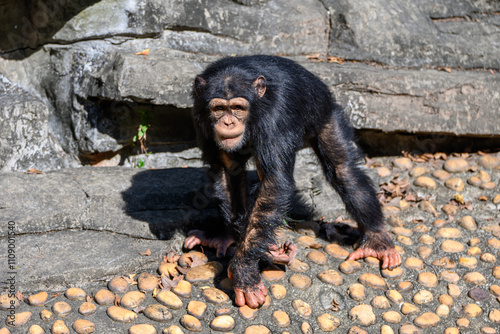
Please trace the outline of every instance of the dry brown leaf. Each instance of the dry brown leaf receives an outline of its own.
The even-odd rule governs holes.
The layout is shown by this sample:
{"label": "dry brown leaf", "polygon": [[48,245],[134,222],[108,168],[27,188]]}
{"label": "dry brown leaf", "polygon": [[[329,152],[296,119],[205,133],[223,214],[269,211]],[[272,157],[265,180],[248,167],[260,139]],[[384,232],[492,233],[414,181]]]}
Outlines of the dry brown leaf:
{"label": "dry brown leaf", "polygon": [[23,301],[24,297],[24,295],[19,291],[18,290],[15,294],[15,296],[19,301]]}
{"label": "dry brown leaf", "polygon": [[488,201],[488,197],[487,197],[483,195],[484,196],[480,196],[479,199],[481,201]]}
{"label": "dry brown leaf", "polygon": [[145,252],[141,253],[140,251],[139,254],[145,256],[150,256],[152,253],[150,249],[148,248]]}
{"label": "dry brown leaf", "polygon": [[148,56],[150,51],[150,49],[146,49],[142,51],[136,53],[136,55],[143,55]]}
{"label": "dry brown leaf", "polygon": [[117,295],[115,295],[114,305],[116,306],[120,306],[120,304],[121,298]]}
{"label": "dry brown leaf", "polygon": [[343,64],[345,61],[346,60],[340,57],[331,56],[327,57],[327,63],[332,63]]}
{"label": "dry brown leaf", "polygon": [[45,172],[32,168],[31,168],[26,172],[24,173],[26,174],[42,174]]}

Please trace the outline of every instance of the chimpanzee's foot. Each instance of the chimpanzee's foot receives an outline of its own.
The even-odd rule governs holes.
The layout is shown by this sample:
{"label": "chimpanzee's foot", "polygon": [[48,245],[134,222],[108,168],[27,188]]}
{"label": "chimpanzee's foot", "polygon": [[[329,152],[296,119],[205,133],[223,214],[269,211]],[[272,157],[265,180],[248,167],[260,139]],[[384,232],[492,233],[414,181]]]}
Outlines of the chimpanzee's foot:
{"label": "chimpanzee's foot", "polygon": [[[259,281],[256,285],[252,287],[242,288],[234,288],[235,296],[235,304],[238,306],[242,306],[247,305],[251,308],[257,308],[263,305],[265,302],[266,297],[268,293],[266,288],[262,282],[263,281]],[[233,275],[230,269],[228,269],[228,277],[233,280]]]}
{"label": "chimpanzee's foot", "polygon": [[201,245],[216,249],[216,253],[218,258],[224,257],[228,249],[232,244],[236,242],[232,235],[228,234],[218,237],[213,237],[211,238],[207,237],[205,232],[200,230],[193,230],[189,231],[184,243],[184,248],[191,249],[197,245]]}
{"label": "chimpanzee's foot", "polygon": [[390,237],[387,231],[383,231],[378,233],[370,232],[365,234],[364,240],[358,249],[350,254],[347,260],[355,261],[356,260],[368,257],[374,257],[382,261],[382,269],[392,269],[400,265],[402,261],[400,254],[396,250]]}
{"label": "chimpanzee's foot", "polygon": [[270,256],[270,258],[273,263],[278,264],[289,265],[294,259],[297,253],[297,246],[291,242],[287,241],[281,245],[270,245],[268,253]]}

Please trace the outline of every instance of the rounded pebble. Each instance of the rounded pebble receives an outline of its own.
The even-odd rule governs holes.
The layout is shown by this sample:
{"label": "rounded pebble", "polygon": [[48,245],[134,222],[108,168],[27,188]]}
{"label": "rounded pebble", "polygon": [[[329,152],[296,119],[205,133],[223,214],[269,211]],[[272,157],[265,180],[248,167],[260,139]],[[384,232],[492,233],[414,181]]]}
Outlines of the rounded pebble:
{"label": "rounded pebble", "polygon": [[494,310],[490,310],[488,317],[490,321],[491,321],[496,324],[500,324],[500,310],[496,309],[492,309]]}
{"label": "rounded pebble", "polygon": [[215,318],[214,318],[210,324],[210,328],[211,328],[217,331],[222,331],[226,332],[232,330],[235,326],[235,321],[231,316],[227,315],[223,315]]}
{"label": "rounded pebble", "polygon": [[372,301],[371,304],[374,308],[381,309],[386,309],[391,307],[389,300],[384,296],[375,296]]}
{"label": "rounded pebble", "polygon": [[454,298],[458,298],[461,294],[461,291],[459,286],[455,284],[448,284],[447,289],[448,294],[452,297]]}
{"label": "rounded pebble", "polygon": [[163,334],[184,334],[184,333],[180,327],[175,325],[171,325],[163,330]]}
{"label": "rounded pebble", "polygon": [[474,318],[478,317],[482,315],[483,311],[477,304],[469,304],[465,306],[464,305],[463,311],[464,315],[469,318]]}
{"label": "rounded pebble", "polygon": [[486,284],[486,279],[481,273],[477,272],[468,272],[470,273],[466,273],[463,277],[464,281],[468,283],[478,285],[482,285]]}
{"label": "rounded pebble", "polygon": [[424,286],[430,288],[435,287],[437,286],[439,282],[437,276],[433,273],[429,272],[419,273],[417,280],[418,282],[419,283]]}
{"label": "rounded pebble", "polygon": [[447,172],[443,170],[437,170],[432,173],[432,176],[441,181],[444,181],[450,177],[451,175]]}
{"label": "rounded pebble", "polygon": [[40,311],[40,317],[43,321],[47,322],[51,321],[54,317],[54,314],[50,311],[46,309],[42,309],[44,310]]}
{"label": "rounded pebble", "polygon": [[441,318],[447,318],[450,312],[450,310],[449,306],[442,304],[440,304],[436,309],[435,313]]}
{"label": "rounded pebble", "polygon": [[465,185],[462,179],[461,178],[453,177],[454,178],[450,178],[445,181],[445,186],[450,189],[456,191],[461,191],[464,189]]}
{"label": "rounded pebble", "polygon": [[403,274],[403,269],[400,267],[395,267],[397,268],[389,269],[382,269],[381,272],[381,276],[385,278],[394,279],[400,278]]}
{"label": "rounded pebble", "polygon": [[285,271],[276,266],[273,265],[262,270],[261,275],[262,278],[267,281],[273,282],[278,281],[284,278],[286,274]]}
{"label": "rounded pebble", "polygon": [[82,319],[78,319],[73,323],[72,328],[74,329],[76,333],[81,334],[87,334],[94,333],[96,330],[96,326],[93,322],[86,320]]}
{"label": "rounded pebble", "polygon": [[291,264],[288,265],[288,268],[293,271],[295,272],[299,272],[303,273],[309,270],[310,268],[309,264],[306,263],[298,259],[294,259]]}
{"label": "rounded pebble", "polygon": [[321,330],[325,332],[329,332],[333,331],[341,325],[340,320],[331,315],[327,313],[325,313],[317,317],[317,321],[319,326]]}
{"label": "rounded pebble", "polygon": [[376,289],[386,290],[387,289],[387,285],[384,279],[379,276],[376,275],[371,273],[365,273],[360,276],[358,280],[360,283]]}
{"label": "rounded pebble", "polygon": [[161,303],[166,306],[173,309],[179,309],[183,307],[183,303],[181,299],[175,294],[171,291],[165,290],[157,294],[155,298]]}
{"label": "rounded pebble", "polygon": [[413,298],[413,300],[416,304],[420,305],[428,303],[432,301],[433,300],[433,296],[431,292],[426,290],[421,290],[415,294]]}
{"label": "rounded pebble", "polygon": [[425,312],[414,320],[415,325],[421,328],[426,328],[433,327],[437,326],[440,320],[440,319],[435,313],[429,312]]}
{"label": "rounded pebble", "polygon": [[71,311],[71,307],[68,303],[64,302],[56,302],[52,307],[52,312],[58,316],[62,318],[68,315]]}
{"label": "rounded pebble", "polygon": [[188,314],[192,315],[198,318],[198,319],[202,319],[204,316],[207,309],[207,305],[204,302],[193,300],[188,303],[187,310]]}
{"label": "rounded pebble", "polygon": [[190,331],[198,332],[202,331],[202,326],[201,322],[195,317],[187,314],[181,317],[180,322],[183,327]]}
{"label": "rounded pebble", "polygon": [[256,318],[258,314],[259,310],[257,309],[250,308],[249,306],[245,305],[240,307],[239,306],[238,312],[241,318],[245,319],[246,320],[252,320]]}
{"label": "rounded pebble", "polygon": [[342,273],[347,274],[352,274],[362,269],[362,264],[356,261],[352,261],[348,260],[343,262],[339,265],[339,269]]}
{"label": "rounded pebble", "polygon": [[459,229],[455,228],[441,228],[436,232],[435,236],[437,237],[444,238],[460,238],[462,235]]}
{"label": "rounded pebble", "polygon": [[420,334],[421,332],[414,326],[410,324],[406,324],[402,326],[401,327],[399,330],[399,334]]}
{"label": "rounded pebble", "polygon": [[477,225],[473,217],[471,216],[465,216],[463,217],[457,221],[458,224],[465,229],[468,230],[472,231],[477,229]]}
{"label": "rounded pebble", "polygon": [[79,311],[79,313],[85,316],[94,314],[97,310],[97,308],[95,304],[91,302],[85,302],[81,304],[78,311]]}
{"label": "rounded pebble", "polygon": [[396,324],[400,323],[402,319],[401,315],[398,312],[394,311],[387,311],[382,314],[382,318],[385,319],[383,320],[389,323]]}
{"label": "rounded pebble", "polygon": [[130,327],[129,332],[129,334],[155,334],[157,333],[155,328],[151,325],[147,324],[138,324]]}
{"label": "rounded pebble", "polygon": [[278,299],[279,300],[285,298],[287,291],[285,287],[283,285],[279,284],[273,284],[269,289],[271,294],[274,299]]}
{"label": "rounded pebble", "polygon": [[299,299],[297,299],[292,302],[292,305],[295,310],[300,316],[304,318],[308,318],[312,313],[312,310],[309,304]]}
{"label": "rounded pebble", "polygon": [[69,329],[66,325],[63,320],[56,320],[52,326],[51,329],[51,333],[54,334],[70,334],[70,330]]}
{"label": "rounded pebble", "polygon": [[405,260],[404,265],[406,268],[413,269],[419,271],[423,269],[424,268],[424,264],[423,261],[417,258],[413,257],[410,257]]}
{"label": "rounded pebble", "polygon": [[213,261],[203,265],[192,268],[186,275],[185,278],[188,282],[195,284],[203,283],[211,281],[223,271],[223,266],[219,262]]}
{"label": "rounded pebble", "polygon": [[159,277],[157,277],[157,276],[144,272],[139,275],[137,282],[138,290],[146,292],[151,292],[156,288],[158,287],[159,283]]}
{"label": "rounded pebble", "polygon": [[397,158],[393,161],[393,165],[398,168],[402,169],[407,170],[411,169],[413,165],[412,161],[408,158],[404,157],[400,157],[402,158]]}
{"label": "rounded pebble", "polygon": [[409,315],[418,313],[420,311],[419,307],[410,303],[403,303],[401,307],[401,312],[405,315]]}
{"label": "rounded pebble", "polygon": [[32,317],[32,313],[27,311],[25,312],[14,313],[14,319],[12,319],[9,315],[6,320],[6,324],[10,327],[20,327],[24,325],[30,321]]}
{"label": "rounded pebble", "polygon": [[465,159],[461,158],[451,158],[444,163],[443,167],[447,172],[454,173],[464,172],[468,170],[469,169],[469,165],[467,161]]}
{"label": "rounded pebble", "polygon": [[188,298],[191,296],[192,292],[192,284],[185,280],[180,280],[178,283],[172,290],[175,294],[181,297]]}
{"label": "rounded pebble", "polygon": [[401,293],[396,290],[388,290],[386,293],[387,298],[394,303],[399,304],[403,302],[404,300],[403,295],[402,297]]}
{"label": "rounded pebble", "polygon": [[414,167],[414,168],[410,170],[409,175],[413,177],[418,177],[423,175],[426,174],[430,173],[430,169],[426,167],[420,166],[416,167]]}
{"label": "rounded pebble", "polygon": [[457,241],[453,240],[446,240],[441,244],[440,249],[443,251],[449,253],[456,253],[464,251],[465,249],[463,244]]}
{"label": "rounded pebble", "polygon": [[129,292],[128,292],[121,298],[120,303],[121,306],[128,309],[132,309],[138,307],[146,298],[145,294],[139,291],[131,291]]}
{"label": "rounded pebble", "polygon": [[375,324],[376,320],[376,317],[371,306],[362,304],[354,307],[349,311],[349,317],[352,321],[357,323],[363,326],[369,326]]}
{"label": "rounded pebble", "polygon": [[112,319],[116,321],[124,323],[128,323],[132,322],[136,320],[138,315],[134,312],[117,306],[110,306],[107,310],[107,315]]}
{"label": "rounded pebble", "polygon": [[41,292],[39,293],[28,297],[28,303],[32,306],[44,306],[48,298],[48,293],[46,292]]}
{"label": "rounded pebble", "polygon": [[390,326],[386,325],[382,325],[381,327],[380,334],[394,334],[394,332],[392,328]]}
{"label": "rounded pebble", "polygon": [[327,254],[333,257],[338,259],[345,260],[349,255],[349,251],[346,250],[337,244],[333,244],[326,245],[324,249]]}
{"label": "rounded pebble", "polygon": [[166,322],[171,320],[172,319],[172,315],[167,307],[163,305],[157,304],[154,304],[150,305],[144,309],[143,314],[148,318],[155,321],[162,322]]}
{"label": "rounded pebble", "polygon": [[363,300],[366,298],[366,294],[364,285],[357,283],[355,283],[350,285],[347,292],[350,297],[354,300],[359,301]]}
{"label": "rounded pebble", "polygon": [[[28,333],[29,334],[44,334],[45,332],[41,326],[37,325],[33,325],[29,328]],[[0,334],[4,333],[1,330],[0,329]]]}
{"label": "rounded pebble", "polygon": [[12,306],[13,304],[14,308],[14,309],[18,309],[20,305],[20,301],[17,298],[13,297],[9,297],[9,294],[5,293],[0,295],[0,310],[4,311],[9,310]]}
{"label": "rounded pebble", "polygon": [[325,265],[327,262],[327,258],[325,254],[321,251],[315,250],[311,250],[307,255],[307,259],[308,259],[312,262],[319,265]]}
{"label": "rounded pebble", "polygon": [[101,289],[95,294],[94,298],[96,302],[100,305],[111,305],[114,303],[115,299],[115,294],[112,292],[106,289]]}
{"label": "rounded pebble", "polygon": [[492,169],[497,168],[500,164],[500,159],[492,155],[484,155],[479,159],[479,163],[482,167],[486,168],[490,168]]}
{"label": "rounded pebble", "polygon": [[247,327],[244,333],[245,334],[271,334],[271,332],[266,326],[262,325],[254,325]]}
{"label": "rounded pebble", "polygon": [[414,185],[420,187],[430,190],[438,189],[437,188],[437,184],[432,178],[425,176],[420,176],[414,181]]}
{"label": "rounded pebble", "polygon": [[442,271],[440,274],[440,278],[445,281],[449,283],[455,283],[459,281],[460,280],[460,276],[456,273],[451,271]]}
{"label": "rounded pebble", "polygon": [[209,288],[202,290],[202,294],[206,301],[207,301],[214,304],[219,305],[229,302],[229,296],[224,292],[216,288],[211,287]]}
{"label": "rounded pebble", "polygon": [[127,281],[121,277],[115,277],[108,282],[108,289],[112,292],[121,294],[127,292],[129,288],[129,285]]}
{"label": "rounded pebble", "polygon": [[336,271],[332,269],[321,272],[316,276],[323,282],[328,284],[335,285],[337,286],[342,284],[343,283],[343,279],[341,275]]}
{"label": "rounded pebble", "polygon": [[386,177],[391,175],[391,171],[386,167],[379,167],[377,168],[377,172],[379,176],[380,177]]}
{"label": "rounded pebble", "polygon": [[287,327],[290,325],[290,318],[286,312],[279,310],[273,312],[272,318],[274,322],[277,326],[282,328]]}
{"label": "rounded pebble", "polygon": [[87,295],[85,291],[82,289],[74,287],[70,287],[72,288],[67,289],[65,293],[65,297],[70,300],[77,301],[83,301],[85,300]]}

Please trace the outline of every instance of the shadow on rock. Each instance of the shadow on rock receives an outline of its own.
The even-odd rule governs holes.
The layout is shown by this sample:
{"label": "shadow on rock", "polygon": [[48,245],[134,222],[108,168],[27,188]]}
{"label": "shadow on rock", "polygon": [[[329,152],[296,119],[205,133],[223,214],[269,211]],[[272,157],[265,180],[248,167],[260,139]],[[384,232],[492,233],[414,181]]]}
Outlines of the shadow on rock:
{"label": "shadow on rock", "polygon": [[172,169],[146,170],[133,176],[131,187],[122,193],[122,198],[126,204],[125,211],[132,218],[148,223],[151,233],[161,240],[169,240],[177,230],[187,231],[195,225],[213,224],[218,220],[217,213],[212,195],[206,179],[206,168],[173,168]]}
{"label": "shadow on rock", "polygon": [[[220,230],[221,223],[210,185],[206,175],[206,168],[171,168],[173,169],[146,170],[133,175],[131,187],[122,193],[122,197],[125,203],[125,210],[126,214],[136,220],[147,222],[152,234],[161,240],[169,240],[179,230],[185,233],[194,228],[210,231]],[[305,219],[310,211],[306,204],[301,201],[299,196],[294,196],[292,201],[290,217],[297,219]],[[256,174],[253,170],[249,175],[251,193],[255,193],[256,185],[258,179]]]}

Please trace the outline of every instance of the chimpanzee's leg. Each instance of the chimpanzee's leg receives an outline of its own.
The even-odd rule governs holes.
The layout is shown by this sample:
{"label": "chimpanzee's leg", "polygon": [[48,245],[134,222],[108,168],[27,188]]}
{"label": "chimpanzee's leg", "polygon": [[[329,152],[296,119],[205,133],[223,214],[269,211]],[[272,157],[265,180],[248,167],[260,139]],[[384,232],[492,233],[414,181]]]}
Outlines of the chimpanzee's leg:
{"label": "chimpanzee's leg", "polygon": [[347,209],[357,222],[363,237],[357,250],[350,254],[348,260],[355,260],[369,256],[379,258],[382,262],[382,268],[394,268],[401,264],[401,257],[396,251],[391,238],[384,226],[383,214],[371,181],[358,165],[359,155],[353,140],[353,132],[341,110],[336,110],[330,121],[322,129],[318,134],[317,138],[312,141],[312,145],[321,161],[327,179],[339,193]]}

